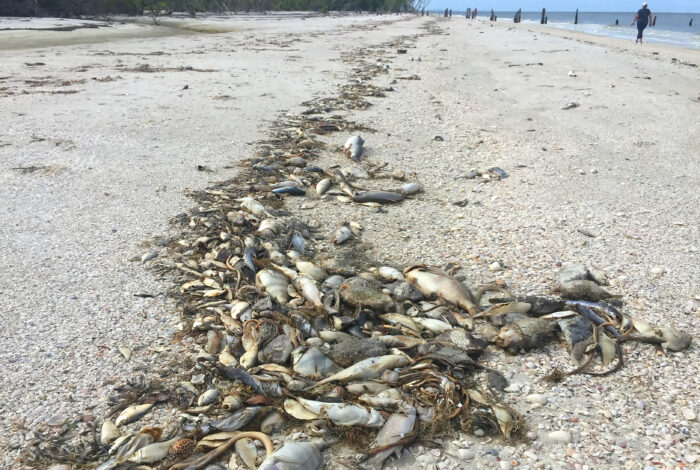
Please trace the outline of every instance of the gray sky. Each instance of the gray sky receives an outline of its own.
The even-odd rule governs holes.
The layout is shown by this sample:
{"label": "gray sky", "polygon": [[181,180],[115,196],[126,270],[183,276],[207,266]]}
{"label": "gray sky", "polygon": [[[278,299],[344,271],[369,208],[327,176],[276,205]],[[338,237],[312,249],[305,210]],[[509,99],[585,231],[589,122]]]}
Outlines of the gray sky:
{"label": "gray sky", "polygon": [[[537,11],[543,8],[553,11],[573,11],[577,9],[591,12],[598,11],[637,12],[644,0],[505,0],[430,0],[429,9],[434,10],[448,8],[461,11],[468,7],[476,7],[486,12],[491,9],[503,11],[513,11],[521,8],[525,11]],[[660,0],[656,3],[652,0],[647,0],[650,9],[654,12],[700,12],[700,0]]]}

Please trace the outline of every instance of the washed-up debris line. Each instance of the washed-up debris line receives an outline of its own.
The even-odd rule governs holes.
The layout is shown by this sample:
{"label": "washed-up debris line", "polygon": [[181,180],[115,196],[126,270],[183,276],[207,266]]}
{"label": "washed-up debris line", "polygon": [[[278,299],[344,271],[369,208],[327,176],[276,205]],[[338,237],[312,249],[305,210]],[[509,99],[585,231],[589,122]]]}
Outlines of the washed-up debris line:
{"label": "washed-up debris line", "polygon": [[[346,466],[380,470],[389,455],[416,441],[429,442],[434,435],[478,428],[507,440],[522,438],[523,419],[493,393],[480,388],[478,375],[488,375],[488,383],[505,385],[503,375],[478,363],[485,349],[492,344],[516,355],[562,337],[576,364],[568,371],[554,370],[548,379],[559,380],[573,373],[604,375],[623,367],[623,342],[633,340],[653,342],[673,352],[688,347],[691,337],[673,328],[657,328],[622,314],[620,297],[606,291],[604,275],[576,264],[565,264],[556,279],[559,295],[515,295],[499,283],[472,290],[453,276],[454,265],[443,269],[418,264],[401,268],[376,264],[353,251],[354,240],[362,236],[363,227],[352,221],[333,228],[317,227],[292,216],[286,200],[323,202],[332,199],[373,207],[408,203],[423,190],[419,182],[406,182],[398,189],[364,189],[358,182],[368,180],[386,185],[405,178],[403,171],[368,162],[362,155],[363,138],[353,135],[345,141],[341,166],[323,169],[312,163],[327,146],[317,137],[357,131],[357,125],[340,117],[308,116],[317,112],[282,116],[269,139],[259,144],[257,155],[244,163],[236,179],[194,194],[198,206],[179,221],[187,227],[181,239],[172,241],[168,258],[153,261],[160,270],[174,275],[178,288],[176,294],[187,327],[182,334],[195,338],[196,349],[183,359],[180,383],[130,384],[95,436],[95,446],[85,456],[53,455],[61,461],[99,461],[98,470],[137,468],[203,469],[216,462],[269,470],[282,468],[317,469],[324,465],[323,448],[338,446],[330,467]],[[323,113],[352,108],[346,100],[365,100],[360,90],[357,97],[315,101],[307,106],[325,106]],[[366,82],[391,66],[384,54],[379,62],[358,65]],[[142,427],[155,407],[177,408],[165,424]],[[314,245],[330,236],[337,247],[332,256],[318,253]],[[283,445],[275,446],[270,436],[285,436]],[[389,44],[391,48],[410,46],[405,42]]]}

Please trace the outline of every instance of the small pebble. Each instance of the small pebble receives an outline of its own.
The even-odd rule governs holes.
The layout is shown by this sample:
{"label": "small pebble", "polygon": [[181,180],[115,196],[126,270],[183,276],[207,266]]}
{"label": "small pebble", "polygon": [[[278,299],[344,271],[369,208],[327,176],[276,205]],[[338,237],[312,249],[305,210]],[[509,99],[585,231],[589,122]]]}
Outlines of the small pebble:
{"label": "small pebble", "polygon": [[61,415],[52,415],[46,423],[50,426],[59,426],[65,423],[67,418]]}
{"label": "small pebble", "polygon": [[697,419],[697,417],[695,413],[692,409],[688,408],[683,408],[682,410],[682,414],[685,419],[689,421],[693,421]]}
{"label": "small pebble", "polygon": [[482,437],[485,436],[485,431],[479,428],[478,428],[474,430],[474,435],[478,437]]}
{"label": "small pebble", "polygon": [[512,469],[512,465],[509,461],[503,460],[501,461],[500,462],[500,468],[503,470],[510,470]]}
{"label": "small pebble", "polygon": [[547,440],[554,442],[567,443],[571,441],[571,436],[568,432],[560,430],[561,431],[556,431],[550,432],[547,436]]}
{"label": "small pebble", "polygon": [[544,405],[548,403],[548,398],[543,394],[532,394],[527,396],[526,400],[530,403]]}
{"label": "small pebble", "polygon": [[196,385],[204,383],[205,375],[203,374],[197,374],[192,376],[191,383]]}
{"label": "small pebble", "polygon": [[489,265],[489,269],[492,273],[493,272],[501,271],[503,268],[500,263],[496,261]]}
{"label": "small pebble", "polygon": [[465,461],[469,461],[473,460],[475,456],[474,452],[471,451],[466,449],[458,449],[457,453],[460,459]]}

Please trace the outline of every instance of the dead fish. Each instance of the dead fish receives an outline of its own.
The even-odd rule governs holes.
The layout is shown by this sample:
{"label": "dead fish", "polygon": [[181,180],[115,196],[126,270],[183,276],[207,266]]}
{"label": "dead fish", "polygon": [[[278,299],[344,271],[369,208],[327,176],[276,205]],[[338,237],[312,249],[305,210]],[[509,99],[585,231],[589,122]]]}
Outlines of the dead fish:
{"label": "dead fish", "polygon": [[368,172],[363,168],[356,166],[350,166],[352,167],[344,168],[341,170],[344,175],[357,179],[368,179],[370,176]]}
{"label": "dead fish", "polygon": [[398,202],[403,200],[403,196],[398,193],[387,191],[360,191],[353,194],[352,199],[354,202],[363,203],[368,203],[372,202],[381,204]]}
{"label": "dead fish", "polygon": [[328,277],[328,273],[322,267],[318,266],[313,263],[306,261],[298,261],[295,265],[298,271],[302,274],[304,274],[318,282],[322,282]]}
{"label": "dead fish", "polygon": [[198,406],[203,406],[208,405],[214,402],[218,399],[219,393],[218,389],[214,388],[211,388],[202,393],[199,397],[197,402]]}
{"label": "dead fish", "polygon": [[355,161],[359,161],[364,141],[360,136],[353,136],[348,138],[343,147],[346,155]]}
{"label": "dead fish", "polygon": [[387,266],[383,266],[378,269],[378,272],[381,278],[386,281],[404,281],[405,279],[402,273],[398,269],[391,267]]}
{"label": "dead fish", "polygon": [[416,332],[420,332],[423,328],[409,316],[396,313],[379,314],[379,318],[388,323],[392,325],[401,326],[405,327],[411,330]]}
{"label": "dead fish", "polygon": [[384,423],[384,419],[378,411],[373,408],[347,403],[332,403],[310,400],[299,397],[297,401],[308,410],[322,418],[327,418],[337,425],[346,426],[354,426],[381,427]]}
{"label": "dead fish", "polygon": [[272,216],[259,201],[251,197],[245,197],[240,199],[239,199],[241,207],[248,212],[256,216],[261,218],[268,217],[272,217]]}
{"label": "dead fish", "polygon": [[379,381],[371,381],[358,381],[349,383],[345,387],[345,391],[349,394],[353,395],[372,394],[377,394],[385,390],[389,389],[389,386]]}
{"label": "dead fish", "polygon": [[148,412],[155,405],[149,403],[148,404],[134,405],[128,407],[121,412],[115,421],[116,426],[123,424],[128,424],[138,420]]}
{"label": "dead fish", "polygon": [[321,196],[330,189],[331,185],[331,179],[329,178],[325,178],[317,183],[316,186],[316,190],[317,196]]}
{"label": "dead fish", "polygon": [[353,306],[360,307],[358,306],[366,307],[378,312],[383,312],[391,309],[394,304],[393,299],[388,295],[374,288],[359,284],[357,285],[349,285],[341,288],[340,294],[342,301]]}
{"label": "dead fish", "polygon": [[298,349],[292,352],[294,366],[292,367],[296,373],[313,380],[320,380],[323,378],[336,373],[342,370],[342,368],[321,352],[318,348],[310,347],[308,350]]}
{"label": "dead fish", "polygon": [[373,339],[368,339],[349,336],[348,338],[340,341],[330,347],[326,354],[329,357],[336,363],[343,367],[348,367],[360,361],[370,357],[387,355],[387,349],[381,342]]}
{"label": "dead fish", "polygon": [[403,273],[409,283],[424,295],[429,298],[439,297],[462,308],[472,315],[479,313],[479,309],[470,290],[465,286],[440,269],[421,265],[417,265],[405,269]]}
{"label": "dead fish", "polygon": [[575,100],[570,100],[570,101],[566,103],[562,109],[565,110],[571,109],[580,106],[579,102],[578,101],[574,99]]}
{"label": "dead fish", "polygon": [[245,426],[252,421],[257,414],[261,407],[259,405],[242,409],[224,418],[204,423],[183,425],[182,427],[185,432],[191,432],[199,429],[204,434],[209,434],[215,431],[235,431]]}
{"label": "dead fish", "polygon": [[303,236],[299,232],[295,231],[291,236],[290,241],[290,245],[294,250],[302,255],[307,255],[307,249],[306,251],[307,244]]}
{"label": "dead fish", "polygon": [[506,178],[508,175],[504,170],[498,167],[491,167],[486,170],[488,174],[493,176],[500,180]]}
{"label": "dead fish", "polygon": [[112,443],[119,437],[120,437],[120,433],[115,423],[111,419],[106,419],[103,423],[101,430],[100,440],[103,445],[108,445]]}
{"label": "dead fish", "polygon": [[319,382],[312,387],[317,387],[334,381],[345,382],[361,379],[372,379],[380,376],[386,370],[404,366],[408,364],[408,359],[402,355],[384,355],[386,356],[372,357],[363,360]]}
{"label": "dead fish", "polygon": [[318,439],[308,442],[295,442],[287,443],[264,460],[258,468],[258,470],[318,470],[321,466],[323,462],[321,451],[327,446],[322,439]]}
{"label": "dead fish", "polygon": [[527,350],[537,348],[542,346],[553,337],[554,329],[554,324],[538,318],[533,318],[520,314],[507,314],[508,320],[508,324],[501,328],[500,332],[494,340],[494,343],[514,354],[521,350]]}
{"label": "dead fish", "polygon": [[369,454],[374,454],[360,466],[367,470],[381,470],[383,463],[394,452],[398,458],[403,447],[411,442],[415,438],[414,429],[416,425],[416,410],[412,407],[408,407],[408,413],[393,413],[388,419],[370,446]]}
{"label": "dead fish", "polygon": [[282,305],[286,304],[288,300],[288,294],[287,287],[289,284],[286,277],[278,271],[270,269],[263,269],[256,274],[256,286],[264,288],[272,298]]}
{"label": "dead fish", "polygon": [[129,461],[136,463],[151,463],[159,461],[165,458],[168,454],[168,450],[174,443],[180,439],[180,435],[175,438],[165,441],[150,444],[138,450],[126,459]]}
{"label": "dead fish", "polygon": [[279,195],[302,196],[306,195],[306,191],[296,186],[291,186],[287,187],[284,187],[271,190],[275,194]]}
{"label": "dead fish", "polygon": [[442,333],[453,329],[452,325],[444,321],[431,318],[416,317],[413,321],[422,327],[421,328],[429,331],[432,333],[437,335]]}
{"label": "dead fish", "polygon": [[266,218],[261,221],[256,232],[257,233],[264,237],[273,237],[280,234],[284,231],[285,227],[285,223],[281,219],[273,218]]}
{"label": "dead fish", "polygon": [[293,350],[293,345],[288,335],[279,335],[265,345],[262,351],[264,357],[267,362],[278,364],[284,364],[287,360]]}
{"label": "dead fish", "polygon": [[558,284],[557,289],[563,298],[575,300],[579,300],[598,301],[613,298],[620,298],[620,295],[613,295],[593,281],[587,280],[576,280]]}
{"label": "dead fish", "polygon": [[316,284],[313,280],[302,275],[295,277],[294,285],[301,293],[305,299],[313,304],[316,308],[320,309],[324,307],[321,297],[321,293]]}
{"label": "dead fish", "polygon": [[692,337],[688,334],[675,328],[667,327],[655,327],[640,320],[630,318],[633,327],[639,334],[637,337],[641,340],[652,343],[661,345],[665,349],[672,351],[678,351],[688,348],[692,341]]}
{"label": "dead fish", "polygon": [[346,225],[342,225],[336,232],[334,236],[333,242],[335,245],[339,245],[351,239],[353,236],[351,229]]}

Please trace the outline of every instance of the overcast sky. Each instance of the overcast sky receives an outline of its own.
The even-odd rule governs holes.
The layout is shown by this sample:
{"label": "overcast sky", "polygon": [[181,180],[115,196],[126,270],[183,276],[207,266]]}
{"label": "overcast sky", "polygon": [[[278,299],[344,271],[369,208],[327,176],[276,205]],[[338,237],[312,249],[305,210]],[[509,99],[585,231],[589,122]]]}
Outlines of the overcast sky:
{"label": "overcast sky", "polygon": [[[514,11],[521,7],[524,11],[540,11],[543,7],[553,11],[573,11],[577,8],[582,11],[614,11],[621,12],[632,11],[637,12],[644,0],[431,0],[428,8],[437,10],[447,8],[462,11],[469,7],[476,7],[480,10],[487,11],[491,9],[503,11]],[[656,2],[652,0],[647,0],[650,9],[654,12],[700,12],[700,0],[660,0]]]}

